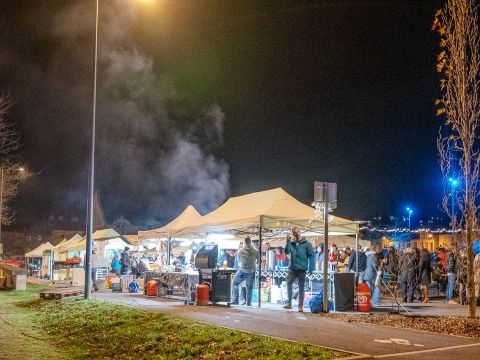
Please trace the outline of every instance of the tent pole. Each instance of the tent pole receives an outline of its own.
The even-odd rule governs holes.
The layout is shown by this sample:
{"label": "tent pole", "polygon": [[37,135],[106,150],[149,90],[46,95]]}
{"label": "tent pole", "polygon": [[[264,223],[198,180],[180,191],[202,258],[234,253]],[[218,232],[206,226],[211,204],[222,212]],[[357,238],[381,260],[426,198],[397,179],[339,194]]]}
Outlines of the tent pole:
{"label": "tent pole", "polygon": [[171,236],[169,236],[167,240],[167,266],[170,265],[171,255]]}
{"label": "tent pole", "polygon": [[359,247],[358,230],[356,232],[356,237],[355,248],[356,246],[355,253],[355,262],[356,270],[355,268],[356,276],[356,281],[358,281],[359,269],[358,255]]}
{"label": "tent pole", "polygon": [[259,268],[258,275],[258,307],[261,308],[261,281],[262,261],[262,216],[260,216],[259,238],[259,260],[258,258],[259,263],[258,270]]}
{"label": "tent pole", "polygon": [[324,249],[323,272],[323,312],[328,314],[328,267],[327,269],[328,263],[328,252],[329,254],[328,241],[328,200],[324,204]]}

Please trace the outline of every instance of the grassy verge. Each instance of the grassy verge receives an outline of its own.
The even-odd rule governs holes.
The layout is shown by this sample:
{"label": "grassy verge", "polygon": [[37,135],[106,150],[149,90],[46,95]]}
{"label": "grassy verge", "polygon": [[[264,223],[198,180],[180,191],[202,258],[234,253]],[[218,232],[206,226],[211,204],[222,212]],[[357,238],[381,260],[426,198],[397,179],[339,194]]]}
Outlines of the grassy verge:
{"label": "grassy verge", "polygon": [[[332,359],[347,355],[306,344],[299,344],[220,328],[165,314],[149,312],[95,300],[66,299],[59,301],[41,301],[31,294],[37,294],[32,290],[25,294],[11,297],[17,300],[13,302],[20,313],[25,313],[31,321],[41,328],[48,339],[52,341],[57,349],[65,349],[70,358],[77,359],[228,359]],[[0,302],[6,297],[0,292]]]}
{"label": "grassy verge", "polygon": [[40,324],[36,323],[32,312],[27,309],[18,308],[18,304],[32,299],[38,297],[38,293],[44,287],[33,286],[29,286],[27,292],[13,291],[0,291],[0,359],[5,360],[29,359],[34,360],[46,359],[59,360],[68,359],[68,354],[55,345],[55,338],[46,334]]}

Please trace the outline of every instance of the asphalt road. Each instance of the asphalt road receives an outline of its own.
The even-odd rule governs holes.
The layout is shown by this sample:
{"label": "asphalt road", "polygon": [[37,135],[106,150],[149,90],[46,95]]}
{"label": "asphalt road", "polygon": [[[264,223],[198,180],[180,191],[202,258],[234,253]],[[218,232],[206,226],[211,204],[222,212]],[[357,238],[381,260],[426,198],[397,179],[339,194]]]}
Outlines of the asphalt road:
{"label": "asphalt road", "polygon": [[406,329],[399,329],[391,327],[371,324],[348,322],[323,317],[318,314],[305,313],[301,314],[294,310],[277,310],[279,309],[215,306],[202,306],[184,305],[183,301],[159,298],[153,298],[135,294],[106,292],[94,294],[96,297],[117,303],[152,311],[161,311],[220,326],[286,339],[305,342],[352,353],[352,358],[432,359],[459,359],[463,360],[480,359],[480,342],[467,338]]}

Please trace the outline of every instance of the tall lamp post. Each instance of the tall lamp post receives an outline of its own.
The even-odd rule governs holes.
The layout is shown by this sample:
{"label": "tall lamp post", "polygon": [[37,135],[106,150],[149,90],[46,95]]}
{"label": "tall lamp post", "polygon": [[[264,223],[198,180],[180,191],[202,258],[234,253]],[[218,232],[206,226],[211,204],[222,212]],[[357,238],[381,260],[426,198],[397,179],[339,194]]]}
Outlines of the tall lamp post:
{"label": "tall lamp post", "polygon": [[85,267],[85,276],[84,299],[91,299],[91,292],[92,280],[91,276],[92,268],[91,258],[93,245],[92,232],[93,234],[93,213],[94,191],[95,148],[95,136],[96,114],[97,75],[98,34],[99,4],[99,0],[96,0],[95,17],[94,47],[93,62],[94,69],[93,80],[92,118],[90,164],[88,187],[87,212],[86,237],[86,251],[84,269]]}
{"label": "tall lamp post", "polygon": [[407,207],[406,210],[408,215],[408,219],[409,241],[409,246],[411,246],[411,241],[412,237],[411,232],[411,216],[413,212],[413,210],[409,207]]}
{"label": "tall lamp post", "polygon": [[452,239],[452,244],[456,244],[456,216],[455,211],[456,193],[456,189],[459,183],[458,179],[450,178],[449,177],[448,181],[451,187],[452,204],[451,205],[451,219]]}
{"label": "tall lamp post", "polygon": [[408,227],[410,233],[411,230],[411,216],[413,212],[413,210],[409,207],[406,208],[408,215]]}

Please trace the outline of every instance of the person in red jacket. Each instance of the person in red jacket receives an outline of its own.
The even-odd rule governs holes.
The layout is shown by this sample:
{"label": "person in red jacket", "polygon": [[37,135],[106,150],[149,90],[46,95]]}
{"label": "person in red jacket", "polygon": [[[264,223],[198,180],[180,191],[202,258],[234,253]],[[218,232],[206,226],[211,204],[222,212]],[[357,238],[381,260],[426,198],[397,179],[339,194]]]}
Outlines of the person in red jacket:
{"label": "person in red jacket", "polygon": [[444,269],[448,268],[447,267],[447,259],[446,254],[444,248],[440,247],[439,247],[437,251],[437,258],[440,259],[441,262]]}

